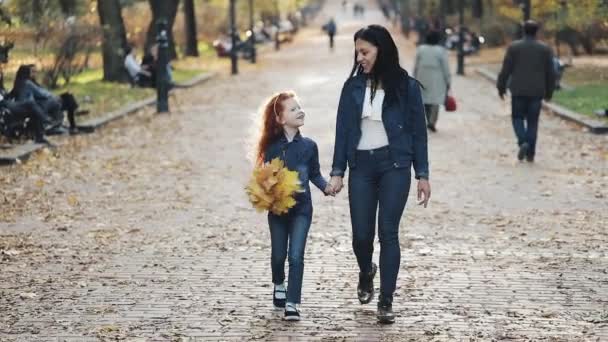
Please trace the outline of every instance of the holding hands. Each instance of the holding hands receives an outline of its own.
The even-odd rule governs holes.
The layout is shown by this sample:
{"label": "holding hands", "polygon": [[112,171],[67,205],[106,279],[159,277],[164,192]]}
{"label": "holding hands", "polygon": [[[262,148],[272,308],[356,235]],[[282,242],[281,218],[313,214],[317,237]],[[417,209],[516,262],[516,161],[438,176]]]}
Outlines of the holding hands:
{"label": "holding hands", "polygon": [[[418,204],[422,205],[426,208],[430,199],[431,195],[431,190],[429,181],[426,179],[420,179],[418,183],[417,190],[417,196]],[[335,196],[342,190],[343,186],[343,177],[339,176],[332,176],[327,186],[324,191],[325,195]]]}
{"label": "holding hands", "polygon": [[326,195],[335,196],[342,190],[343,186],[343,177],[337,176],[332,176],[324,192],[325,192]]}

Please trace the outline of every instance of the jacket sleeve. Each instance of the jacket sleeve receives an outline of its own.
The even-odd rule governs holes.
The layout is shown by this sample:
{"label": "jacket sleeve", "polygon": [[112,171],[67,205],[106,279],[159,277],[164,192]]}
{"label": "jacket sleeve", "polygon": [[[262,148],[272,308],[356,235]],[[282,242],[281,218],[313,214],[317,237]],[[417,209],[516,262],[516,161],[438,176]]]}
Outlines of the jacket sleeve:
{"label": "jacket sleeve", "polygon": [[312,156],[309,162],[309,169],[310,181],[318,188],[324,193],[328,183],[322,175],[320,169],[319,157],[318,148],[316,143],[312,142],[312,147],[313,151]]}
{"label": "jacket sleeve", "polygon": [[336,123],[336,128],[333,159],[332,170],[329,176],[339,176],[343,177],[345,173],[347,165],[347,134],[348,136],[347,127],[347,99],[346,92],[347,84],[346,82],[342,89],[338,107]]}
{"label": "jacket sleeve", "polygon": [[448,54],[447,50],[443,49],[442,50],[441,61],[441,65],[444,78],[444,79],[448,89],[449,88],[451,84],[451,75],[449,65],[449,61]]}
{"label": "jacket sleeve", "polygon": [[35,99],[48,99],[54,97],[52,93],[51,93],[45,89],[37,85],[30,81],[26,81],[26,87],[27,87],[29,91],[31,91]]}
{"label": "jacket sleeve", "polygon": [[555,89],[556,83],[556,74],[555,69],[553,63],[554,63],[553,58],[553,53],[549,47],[547,47],[546,75],[545,78],[545,99],[550,100],[552,97]]}
{"label": "jacket sleeve", "polygon": [[421,57],[420,55],[420,53],[421,55],[419,47],[416,52],[414,64],[413,73],[413,77],[417,79],[418,77],[418,71],[419,61]]}
{"label": "jacket sleeve", "polygon": [[413,165],[416,179],[429,179],[428,147],[426,125],[426,119],[420,87],[417,81],[411,79],[410,84],[409,99],[411,115],[413,115],[413,132],[414,130],[413,139],[414,156]]}
{"label": "jacket sleeve", "polygon": [[507,81],[510,76],[512,72],[513,64],[513,48],[511,45],[507,50],[504,58],[502,67],[498,77],[497,83],[497,87],[498,91],[502,94],[506,93]]}

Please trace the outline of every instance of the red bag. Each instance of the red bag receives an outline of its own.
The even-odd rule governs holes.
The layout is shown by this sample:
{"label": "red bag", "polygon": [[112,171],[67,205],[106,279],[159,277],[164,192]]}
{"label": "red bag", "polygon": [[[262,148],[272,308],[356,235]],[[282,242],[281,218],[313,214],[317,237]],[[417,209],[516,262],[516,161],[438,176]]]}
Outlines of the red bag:
{"label": "red bag", "polygon": [[454,97],[450,95],[447,95],[445,101],[444,105],[447,112],[452,112],[456,111],[457,107],[456,101]]}

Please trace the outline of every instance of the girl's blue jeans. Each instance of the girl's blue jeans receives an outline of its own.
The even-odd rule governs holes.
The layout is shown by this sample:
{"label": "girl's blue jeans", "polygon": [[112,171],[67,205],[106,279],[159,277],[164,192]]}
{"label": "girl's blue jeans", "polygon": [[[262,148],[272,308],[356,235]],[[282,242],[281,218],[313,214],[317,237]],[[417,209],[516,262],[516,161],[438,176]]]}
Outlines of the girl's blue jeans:
{"label": "girl's blue jeans", "polygon": [[285,262],[287,258],[289,264],[287,296],[287,302],[298,304],[301,302],[301,293],[303,278],[305,247],[308,233],[311,225],[312,213],[296,213],[278,216],[273,214],[268,215],[271,239],[271,258],[272,282],[276,285],[283,283],[285,279]]}

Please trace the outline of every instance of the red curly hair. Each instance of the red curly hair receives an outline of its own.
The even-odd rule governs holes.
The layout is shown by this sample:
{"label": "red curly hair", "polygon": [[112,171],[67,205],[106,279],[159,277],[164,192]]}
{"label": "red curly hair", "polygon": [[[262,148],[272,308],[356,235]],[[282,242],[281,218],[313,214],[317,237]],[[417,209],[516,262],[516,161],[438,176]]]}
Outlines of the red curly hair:
{"label": "red curly hair", "polygon": [[256,165],[260,165],[264,163],[265,153],[266,150],[271,144],[279,139],[283,133],[283,127],[277,120],[284,109],[283,102],[288,99],[297,97],[295,93],[291,91],[284,91],[272,96],[264,106],[261,114],[262,116],[262,127],[256,150],[255,159]]}

